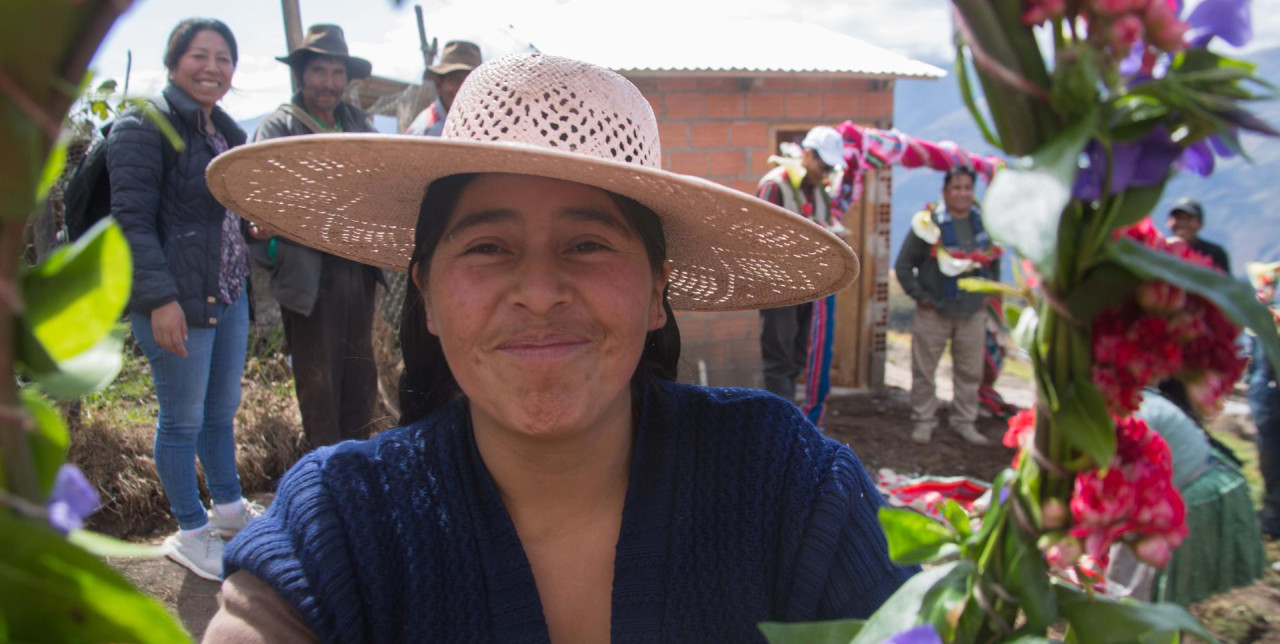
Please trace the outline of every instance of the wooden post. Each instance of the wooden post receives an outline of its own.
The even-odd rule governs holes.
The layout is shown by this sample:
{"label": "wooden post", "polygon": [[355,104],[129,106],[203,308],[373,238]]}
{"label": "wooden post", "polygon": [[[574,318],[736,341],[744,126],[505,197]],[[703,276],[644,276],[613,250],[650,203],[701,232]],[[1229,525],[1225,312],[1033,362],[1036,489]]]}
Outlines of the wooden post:
{"label": "wooden post", "polygon": [[[298,0],[282,0],[282,9],[285,31],[287,51],[291,52],[301,44],[303,38]],[[297,88],[296,79],[291,69],[290,76],[292,89],[296,92]]]}

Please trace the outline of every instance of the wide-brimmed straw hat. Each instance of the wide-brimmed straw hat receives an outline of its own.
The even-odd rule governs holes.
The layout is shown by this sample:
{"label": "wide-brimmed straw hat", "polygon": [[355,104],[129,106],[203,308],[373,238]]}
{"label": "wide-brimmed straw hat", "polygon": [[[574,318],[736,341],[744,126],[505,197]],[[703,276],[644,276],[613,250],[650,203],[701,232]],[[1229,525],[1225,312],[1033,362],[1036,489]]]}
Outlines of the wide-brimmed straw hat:
{"label": "wide-brimmed straw hat", "polygon": [[309,54],[317,54],[339,58],[345,62],[348,70],[348,78],[353,80],[366,78],[371,75],[372,65],[368,60],[350,55],[345,39],[343,31],[339,26],[330,24],[317,24],[310,27],[301,45],[293,50],[286,56],[277,56],[277,60],[296,67],[300,59]]}
{"label": "wide-brimmed straw hat", "polygon": [[815,223],[753,196],[699,178],[662,171],[657,123],[650,105],[635,86],[615,72],[574,60],[537,53],[502,57],[478,67],[461,87],[440,138],[363,134],[323,134],[275,139],[238,147],[216,158],[207,169],[208,188],[221,203],[267,231],[345,258],[403,273],[414,249],[414,232],[426,186],[437,178],[463,173],[516,173],[577,182],[629,197],[652,209],[661,218],[672,266],[669,297],[672,307],[689,310],[740,310],[779,307],[814,300],[848,286],[859,273],[859,261],[849,246]]}
{"label": "wide-brimmed straw hat", "polygon": [[440,60],[437,64],[427,67],[427,73],[437,76],[442,76],[457,71],[471,71],[483,63],[480,48],[474,43],[467,41],[451,41],[446,43],[443,49]]}

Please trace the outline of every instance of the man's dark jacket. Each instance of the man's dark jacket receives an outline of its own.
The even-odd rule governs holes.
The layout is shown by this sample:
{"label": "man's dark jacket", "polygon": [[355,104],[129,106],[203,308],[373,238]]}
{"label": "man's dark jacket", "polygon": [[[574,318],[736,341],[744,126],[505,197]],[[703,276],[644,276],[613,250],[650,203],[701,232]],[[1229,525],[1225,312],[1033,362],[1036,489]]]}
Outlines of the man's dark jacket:
{"label": "man's dark jacket", "polygon": [[[133,258],[133,286],[128,311],[146,316],[162,305],[178,301],[190,327],[209,327],[217,324],[223,219],[227,210],[208,191],[204,170],[217,153],[211,140],[202,133],[205,116],[199,105],[181,89],[171,84],[162,93],[169,106],[169,119],[185,145],[183,153],[166,155],[162,146],[170,145],[158,127],[138,110],[128,111],[116,120],[108,137],[107,164],[111,185],[111,215],[118,221],[130,245]],[[211,119],[231,148],[245,143],[246,135],[224,110],[214,106]],[[173,161],[166,167],[166,156]]]}
{"label": "man's dark jacket", "polygon": [[[270,288],[272,296],[285,308],[308,317],[313,311],[319,295],[322,266],[325,253],[281,238],[276,238],[273,258],[269,253],[269,244],[264,241],[252,241],[251,253],[254,260],[268,269],[271,277]],[[283,137],[313,134],[311,129],[284,109],[279,108],[261,120],[254,136],[254,142]],[[350,133],[375,132],[366,115],[358,108],[342,101],[334,111],[343,132]],[[375,271],[377,280],[386,287],[385,275],[379,270],[369,266],[369,271]],[[301,109],[303,105],[300,93],[293,96],[292,104]]]}

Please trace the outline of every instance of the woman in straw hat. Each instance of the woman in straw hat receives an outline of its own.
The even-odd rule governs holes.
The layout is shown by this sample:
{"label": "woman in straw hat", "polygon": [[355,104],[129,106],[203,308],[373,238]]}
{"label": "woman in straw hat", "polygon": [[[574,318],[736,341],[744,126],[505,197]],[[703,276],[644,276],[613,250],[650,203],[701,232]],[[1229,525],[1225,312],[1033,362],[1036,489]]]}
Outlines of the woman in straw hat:
{"label": "woman in straw hat", "polygon": [[851,450],[820,435],[791,403],[761,391],[710,389],[675,383],[680,338],[672,309],[729,310],[788,305],[827,295],[851,283],[859,268],[852,250],[821,228],[762,201],[700,179],[664,172],[652,108],[634,86],[609,70],[553,56],[519,54],[477,67],[460,91],[441,139],[364,135],[300,137],[247,146],[211,164],[208,177],[218,199],[275,233],[359,261],[411,273],[400,334],[407,367],[401,389],[403,426],[363,442],[348,442],[307,455],[283,479],[271,509],[228,546],[223,608],[210,625],[204,641],[553,641],[759,641],[756,623],[869,616],[913,571],[892,564],[875,514],[882,501]]}

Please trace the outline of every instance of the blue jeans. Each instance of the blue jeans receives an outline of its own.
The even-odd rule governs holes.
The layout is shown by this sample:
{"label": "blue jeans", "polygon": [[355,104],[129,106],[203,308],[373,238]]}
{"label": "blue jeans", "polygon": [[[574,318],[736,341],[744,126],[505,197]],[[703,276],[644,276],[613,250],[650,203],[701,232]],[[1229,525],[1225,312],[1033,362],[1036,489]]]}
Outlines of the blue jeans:
{"label": "blue jeans", "polygon": [[149,316],[131,313],[132,331],[150,364],[159,405],[159,411],[154,446],[154,460],[161,483],[169,500],[171,511],[183,530],[198,529],[207,523],[206,510],[199,494],[195,462],[197,454],[204,470],[209,491],[215,503],[228,503],[240,499],[242,494],[236,466],[233,421],[241,399],[241,379],[245,365],[249,325],[247,295],[241,295],[234,304],[219,306],[217,326],[203,328],[189,327],[186,348],[189,357],[184,358],[163,349],[155,342]]}
{"label": "blue jeans", "polygon": [[1259,454],[1259,468],[1264,480],[1265,494],[1259,518],[1263,532],[1280,536],[1280,391],[1277,387],[1276,373],[1269,362],[1261,344],[1255,340],[1248,375],[1248,401],[1257,429],[1257,442]]}

